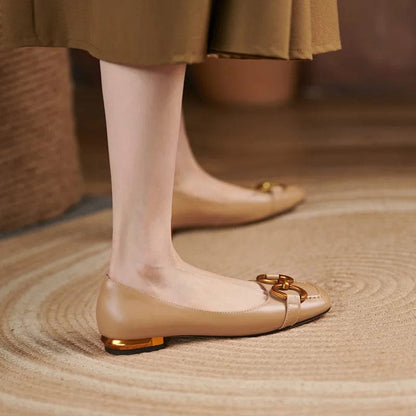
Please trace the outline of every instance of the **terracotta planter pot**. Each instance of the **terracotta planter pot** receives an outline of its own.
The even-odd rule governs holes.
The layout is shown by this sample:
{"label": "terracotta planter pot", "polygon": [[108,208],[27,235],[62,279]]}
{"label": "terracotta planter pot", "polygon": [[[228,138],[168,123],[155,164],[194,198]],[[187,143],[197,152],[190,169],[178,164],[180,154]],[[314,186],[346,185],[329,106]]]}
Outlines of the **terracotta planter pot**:
{"label": "terracotta planter pot", "polygon": [[192,84],[200,95],[206,99],[217,103],[237,105],[260,105],[283,104],[292,100],[295,96],[298,82],[298,70],[299,62],[275,60],[241,59],[225,59],[209,58],[203,63],[188,66],[188,71]]}

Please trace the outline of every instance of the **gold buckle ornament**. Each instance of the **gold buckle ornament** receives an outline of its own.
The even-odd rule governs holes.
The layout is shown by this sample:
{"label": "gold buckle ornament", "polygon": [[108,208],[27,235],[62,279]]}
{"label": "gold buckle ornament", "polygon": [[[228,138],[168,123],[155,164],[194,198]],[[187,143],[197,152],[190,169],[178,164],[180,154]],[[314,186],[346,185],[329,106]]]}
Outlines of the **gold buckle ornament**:
{"label": "gold buckle ornament", "polygon": [[308,296],[306,291],[302,288],[294,284],[294,279],[289,276],[280,274],[276,275],[266,274],[261,274],[256,277],[256,280],[262,283],[272,284],[271,293],[278,298],[283,300],[287,300],[287,294],[282,291],[293,290],[298,291],[300,298],[300,302],[304,302]]}
{"label": "gold buckle ornament", "polygon": [[288,185],[281,183],[277,183],[270,181],[263,181],[265,182],[261,182],[256,185],[256,189],[260,191],[261,192],[267,193],[271,193],[274,186],[279,186],[283,188],[284,190],[287,186]]}

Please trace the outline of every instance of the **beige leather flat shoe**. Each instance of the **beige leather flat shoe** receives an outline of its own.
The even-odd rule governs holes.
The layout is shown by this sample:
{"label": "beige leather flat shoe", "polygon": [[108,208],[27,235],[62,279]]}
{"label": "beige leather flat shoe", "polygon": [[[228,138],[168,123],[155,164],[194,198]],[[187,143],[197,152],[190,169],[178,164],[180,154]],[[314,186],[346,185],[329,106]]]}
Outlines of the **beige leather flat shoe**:
{"label": "beige leather flat shoe", "polygon": [[259,192],[266,193],[270,195],[269,201],[262,201],[254,200],[245,202],[223,203],[219,201],[199,198],[193,195],[177,190],[173,193],[172,218],[172,229],[232,225],[247,223],[262,220],[289,210],[293,208],[305,199],[305,193],[303,188],[295,185],[277,184],[269,181],[265,181],[258,184],[255,188]]}
{"label": "beige leather flat shoe", "polygon": [[[329,296],[325,291],[309,283],[295,283],[291,277],[283,275],[260,275],[252,282],[261,286],[265,294],[265,302],[258,307],[238,312],[215,312],[185,307],[164,301],[114,281],[107,275],[101,286],[97,302],[96,315],[98,327],[106,351],[113,354],[130,354],[153,351],[166,347],[165,338],[173,336],[219,336],[223,337],[259,335],[269,333],[307,322],[324,314],[330,309],[331,303]],[[269,291],[266,284],[272,284]]]}

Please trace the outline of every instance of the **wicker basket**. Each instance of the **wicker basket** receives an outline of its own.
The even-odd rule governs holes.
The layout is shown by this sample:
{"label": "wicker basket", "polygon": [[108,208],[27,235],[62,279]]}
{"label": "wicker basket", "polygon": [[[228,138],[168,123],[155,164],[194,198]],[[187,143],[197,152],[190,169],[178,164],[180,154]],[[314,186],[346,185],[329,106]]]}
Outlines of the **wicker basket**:
{"label": "wicker basket", "polygon": [[75,130],[72,103],[72,88],[69,65],[68,50],[61,48],[42,48],[36,47],[11,49],[0,47],[0,231],[8,231],[58,216],[69,207],[80,200],[83,188]]}

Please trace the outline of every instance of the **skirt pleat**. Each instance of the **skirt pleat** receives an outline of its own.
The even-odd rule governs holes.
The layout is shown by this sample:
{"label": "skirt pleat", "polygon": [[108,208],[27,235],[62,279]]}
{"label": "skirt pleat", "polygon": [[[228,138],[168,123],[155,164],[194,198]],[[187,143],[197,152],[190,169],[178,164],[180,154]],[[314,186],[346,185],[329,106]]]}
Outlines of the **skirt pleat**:
{"label": "skirt pleat", "polygon": [[312,59],[314,54],[337,50],[341,48],[336,0],[117,0],[2,0],[0,13],[2,33],[0,43],[6,47],[40,46],[49,47],[68,47],[86,50],[96,58],[128,65],[151,65],[173,63],[201,63],[208,57],[252,59]]}

